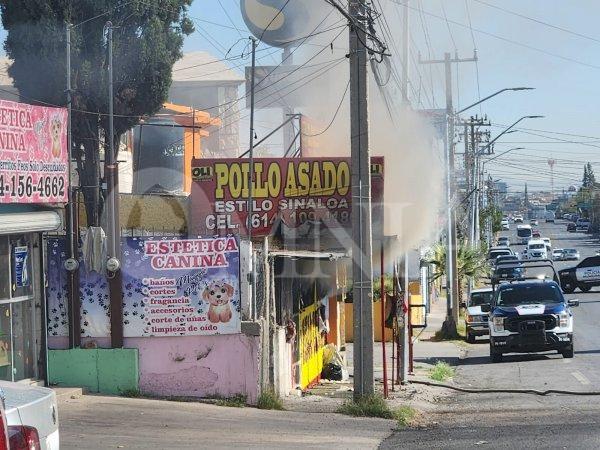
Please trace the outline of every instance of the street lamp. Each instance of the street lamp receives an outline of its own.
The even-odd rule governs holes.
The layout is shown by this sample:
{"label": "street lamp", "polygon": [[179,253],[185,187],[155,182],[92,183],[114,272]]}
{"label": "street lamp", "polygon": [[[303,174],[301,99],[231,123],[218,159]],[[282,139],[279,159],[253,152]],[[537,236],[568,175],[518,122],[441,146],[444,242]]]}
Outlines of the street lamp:
{"label": "street lamp", "polygon": [[458,115],[473,107],[478,105],[493,97],[494,97],[504,92],[509,91],[515,91],[532,90],[536,88],[528,87],[516,87],[514,88],[505,88],[498,91],[482,99],[475,103],[464,108],[459,111],[456,112],[455,115]]}
{"label": "street lamp", "polygon": [[502,136],[507,133],[517,125],[517,124],[526,119],[544,118],[546,116],[540,115],[527,115],[529,116],[524,116],[520,118],[500,133],[491,141],[484,147],[478,152],[477,156],[481,155],[487,150]]}

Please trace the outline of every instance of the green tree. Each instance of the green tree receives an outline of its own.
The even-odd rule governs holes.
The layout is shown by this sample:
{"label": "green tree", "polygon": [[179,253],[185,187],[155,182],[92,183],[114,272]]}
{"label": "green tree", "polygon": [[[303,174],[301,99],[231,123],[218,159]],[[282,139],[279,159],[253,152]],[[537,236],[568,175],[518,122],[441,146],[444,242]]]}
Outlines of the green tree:
{"label": "green tree", "polygon": [[[457,265],[456,269],[459,286],[458,299],[458,306],[462,303],[464,289],[468,280],[472,279],[476,282],[489,273],[489,268],[486,257],[486,250],[483,248],[477,248],[470,245],[465,241],[460,241],[456,251],[457,255]],[[433,247],[431,252],[425,261],[433,266],[433,270],[432,280],[436,280],[447,275],[447,245],[439,243]],[[456,323],[448,317],[444,325],[444,334],[449,337],[454,337],[456,334]]]}
{"label": "green tree", "polygon": [[23,100],[30,103],[66,105],[66,23],[72,23],[72,55],[73,151],[84,196],[89,224],[98,224],[101,212],[99,150],[108,129],[107,60],[107,52],[104,26],[107,20],[112,21],[114,28],[115,143],[118,143],[122,134],[137,124],[141,117],[156,113],[167,98],[172,79],[172,66],[180,57],[184,37],[193,31],[193,23],[185,16],[191,0],[0,0],[2,23],[8,34],[4,47],[12,63],[8,71]]}

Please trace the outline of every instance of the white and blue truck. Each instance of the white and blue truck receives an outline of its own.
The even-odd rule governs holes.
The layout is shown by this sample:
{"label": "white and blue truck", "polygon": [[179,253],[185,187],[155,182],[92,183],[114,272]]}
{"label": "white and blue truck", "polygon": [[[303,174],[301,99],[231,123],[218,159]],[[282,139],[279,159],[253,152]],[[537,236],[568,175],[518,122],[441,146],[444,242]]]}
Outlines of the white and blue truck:
{"label": "white and blue truck", "polygon": [[[551,261],[536,261],[531,263],[520,261],[519,266],[523,271],[520,277],[493,286],[494,293],[490,305],[481,308],[489,311],[488,325],[490,337],[490,358],[493,363],[500,362],[506,353],[530,353],[552,351],[557,351],[565,358],[572,358],[574,353],[573,327],[574,323],[572,308],[579,305],[579,301],[575,299],[568,300],[564,297],[559,278]],[[540,268],[552,274],[540,274]]]}

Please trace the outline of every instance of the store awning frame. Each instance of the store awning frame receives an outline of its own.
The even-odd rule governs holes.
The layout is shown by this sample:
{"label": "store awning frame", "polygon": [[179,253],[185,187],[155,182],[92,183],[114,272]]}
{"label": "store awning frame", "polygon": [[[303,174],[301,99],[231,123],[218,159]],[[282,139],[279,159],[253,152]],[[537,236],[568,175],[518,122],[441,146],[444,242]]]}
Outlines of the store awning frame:
{"label": "store awning frame", "polygon": [[33,212],[11,213],[6,213],[0,214],[0,235],[15,234],[21,234],[41,232],[54,231],[58,230],[62,225],[62,220],[60,215],[55,211],[31,211]]}
{"label": "store awning frame", "polygon": [[338,252],[319,252],[300,250],[269,250],[269,256],[272,257],[298,258],[307,259],[320,259],[332,261],[350,257],[348,253]]}

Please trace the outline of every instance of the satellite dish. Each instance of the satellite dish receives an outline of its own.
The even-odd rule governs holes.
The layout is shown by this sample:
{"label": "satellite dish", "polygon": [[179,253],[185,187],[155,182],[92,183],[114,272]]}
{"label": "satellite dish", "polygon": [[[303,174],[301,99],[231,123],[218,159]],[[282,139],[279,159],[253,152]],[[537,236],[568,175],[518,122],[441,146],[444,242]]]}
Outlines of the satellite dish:
{"label": "satellite dish", "polygon": [[241,11],[244,21],[253,35],[270,46],[284,48],[295,44],[313,31],[319,22],[317,20],[319,16],[318,11],[324,0],[289,0],[286,4],[286,0],[240,0]]}

